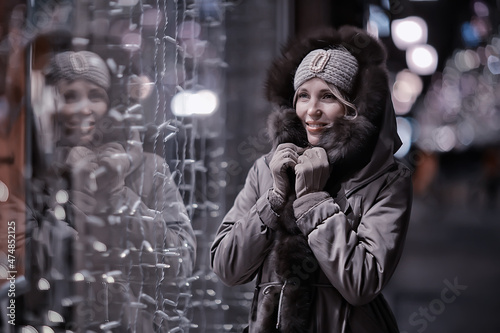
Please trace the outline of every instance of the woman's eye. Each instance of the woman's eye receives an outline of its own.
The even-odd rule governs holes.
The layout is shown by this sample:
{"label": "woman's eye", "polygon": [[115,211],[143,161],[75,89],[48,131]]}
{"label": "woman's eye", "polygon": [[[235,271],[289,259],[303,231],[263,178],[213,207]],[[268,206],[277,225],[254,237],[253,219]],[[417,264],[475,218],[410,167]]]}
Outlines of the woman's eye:
{"label": "woman's eye", "polygon": [[76,102],[78,97],[76,92],[74,91],[68,91],[63,94],[64,101],[67,103],[72,103]]}
{"label": "woman's eye", "polygon": [[96,102],[107,101],[107,96],[105,92],[98,90],[91,90],[89,94],[89,100]]}
{"label": "woman's eye", "polygon": [[299,98],[308,98],[308,94],[304,92],[300,93],[298,95]]}
{"label": "woman's eye", "polygon": [[326,93],[328,94],[324,94],[323,97],[325,99],[335,99],[335,96],[332,94]]}

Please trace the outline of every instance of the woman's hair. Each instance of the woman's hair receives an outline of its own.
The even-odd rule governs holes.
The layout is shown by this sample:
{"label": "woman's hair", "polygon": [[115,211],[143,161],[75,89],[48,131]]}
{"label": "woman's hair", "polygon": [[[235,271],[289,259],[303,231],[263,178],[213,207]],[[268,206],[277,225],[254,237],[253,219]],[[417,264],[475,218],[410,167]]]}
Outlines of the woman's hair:
{"label": "woman's hair", "polygon": [[[344,107],[345,115],[344,113],[344,118],[350,120],[352,120],[356,118],[358,114],[356,106],[351,102],[350,102],[344,94],[334,85],[325,81],[329,88],[331,93],[336,97],[336,99],[340,101]],[[293,107],[295,108],[297,100],[297,95],[299,90],[298,88],[295,92],[293,99]],[[349,111],[352,114],[348,114]]]}

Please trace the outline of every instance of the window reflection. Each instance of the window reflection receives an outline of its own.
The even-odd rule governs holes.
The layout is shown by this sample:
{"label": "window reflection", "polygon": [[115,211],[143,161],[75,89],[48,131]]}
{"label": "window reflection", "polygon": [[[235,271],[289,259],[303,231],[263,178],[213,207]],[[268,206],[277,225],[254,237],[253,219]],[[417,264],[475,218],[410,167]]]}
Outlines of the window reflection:
{"label": "window reflection", "polygon": [[[208,246],[209,234],[205,234],[203,217],[207,209],[207,136],[214,137],[214,130],[221,122],[211,118],[217,110],[222,80],[221,70],[226,66],[220,58],[223,42],[221,5],[212,1],[197,2],[168,0],[102,1],[57,1],[21,2],[11,24],[9,66],[15,84],[6,96],[14,97],[3,110],[27,112],[28,117],[17,117],[16,137],[25,138],[24,128],[30,133],[32,140],[19,142],[22,149],[12,148],[22,156],[26,151],[28,194],[15,192],[27,184],[10,182],[0,184],[1,197],[19,203],[19,210],[14,210],[20,236],[18,249],[20,267],[16,299],[25,306],[19,307],[16,325],[27,330],[48,331],[52,330],[83,331],[187,332],[198,325],[205,309],[205,286],[210,280],[207,259],[195,254]],[[171,108],[173,96],[182,91],[202,93],[212,104],[210,112],[195,110],[189,114],[176,115]],[[22,181],[23,160],[15,157],[18,174]],[[25,258],[22,252],[25,224],[27,245]],[[196,109],[205,106],[206,98],[193,104]],[[2,292],[0,302],[8,301]]]}

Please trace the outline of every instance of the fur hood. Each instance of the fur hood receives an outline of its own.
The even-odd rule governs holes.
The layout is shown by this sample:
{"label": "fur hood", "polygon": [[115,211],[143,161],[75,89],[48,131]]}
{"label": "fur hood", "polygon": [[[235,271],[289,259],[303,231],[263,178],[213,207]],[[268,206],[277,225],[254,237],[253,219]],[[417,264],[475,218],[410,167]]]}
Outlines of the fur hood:
{"label": "fur hood", "polygon": [[351,26],[344,26],[337,30],[332,28],[323,28],[309,34],[307,38],[293,38],[283,47],[281,56],[274,61],[268,71],[265,86],[266,97],[272,104],[274,109],[268,120],[268,128],[273,147],[284,142],[291,142],[303,147],[308,146],[307,135],[301,121],[296,115],[293,106],[293,98],[294,94],[293,79],[296,70],[302,59],[313,49],[326,49],[336,45],[342,45],[358,60],[359,68],[351,95],[347,97],[354,103],[358,111],[358,117],[353,120],[338,119],[334,126],[325,132],[319,145],[327,150],[332,170],[344,180],[348,179],[360,181],[368,177],[388,163],[392,163],[394,154],[401,145],[396,129],[395,117],[391,102],[386,65],[386,52],[383,45],[365,31]]}

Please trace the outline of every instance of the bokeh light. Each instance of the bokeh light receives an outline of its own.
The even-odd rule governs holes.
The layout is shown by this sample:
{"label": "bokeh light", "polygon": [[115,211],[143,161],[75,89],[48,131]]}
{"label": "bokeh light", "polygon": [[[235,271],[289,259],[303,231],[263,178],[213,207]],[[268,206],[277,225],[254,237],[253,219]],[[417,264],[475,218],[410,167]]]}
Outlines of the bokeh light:
{"label": "bokeh light", "polygon": [[421,94],[423,87],[423,83],[421,78],[417,75],[406,69],[399,72],[396,76],[395,81],[392,87],[392,98],[393,104],[396,114],[401,115],[408,113],[411,109],[417,98]]}
{"label": "bokeh light", "polygon": [[404,50],[413,45],[420,44],[425,44],[427,41],[428,30],[426,22],[422,18],[415,16],[411,16],[403,19],[397,19],[392,22],[391,27],[392,37],[393,41],[397,48]]}
{"label": "bokeh light", "polygon": [[395,154],[395,157],[401,158],[407,155],[410,149],[412,144],[413,130],[411,122],[405,118],[401,117],[396,117],[397,127],[397,131],[400,138],[402,142],[402,146],[399,149]]}
{"label": "bokeh light", "polygon": [[436,70],[438,62],[438,55],[436,49],[430,45],[425,44],[423,45],[418,45],[409,47],[406,53],[406,59],[408,68],[413,72],[419,75],[429,75],[433,74]]}
{"label": "bokeh light", "polygon": [[367,25],[367,31],[374,36],[379,37],[386,37],[390,35],[390,22],[389,18],[385,12],[378,6],[374,5],[369,5],[369,17]]}
{"label": "bokeh light", "polygon": [[1,181],[0,182],[0,202],[5,202],[8,200],[9,196],[9,190],[6,184]]}
{"label": "bokeh light", "polygon": [[217,109],[218,105],[218,98],[216,94],[209,90],[205,89],[196,92],[188,91],[183,91],[176,94],[172,99],[171,104],[172,112],[177,116],[181,117],[197,115],[208,115],[213,113]]}

